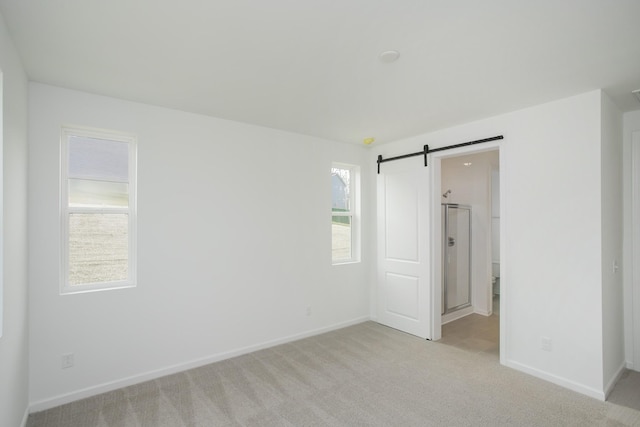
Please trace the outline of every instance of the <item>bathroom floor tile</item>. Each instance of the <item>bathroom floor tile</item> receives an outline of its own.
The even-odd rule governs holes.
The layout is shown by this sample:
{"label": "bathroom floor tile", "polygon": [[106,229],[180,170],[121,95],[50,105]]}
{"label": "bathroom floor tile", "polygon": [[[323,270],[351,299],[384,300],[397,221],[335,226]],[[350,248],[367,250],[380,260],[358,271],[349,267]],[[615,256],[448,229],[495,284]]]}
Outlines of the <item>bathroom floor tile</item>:
{"label": "bathroom floor tile", "polygon": [[489,316],[484,316],[477,314],[472,314],[446,324],[442,326],[442,338],[438,343],[455,347],[468,351],[485,353],[499,357],[499,343],[500,339],[499,328],[499,317],[496,313]]}

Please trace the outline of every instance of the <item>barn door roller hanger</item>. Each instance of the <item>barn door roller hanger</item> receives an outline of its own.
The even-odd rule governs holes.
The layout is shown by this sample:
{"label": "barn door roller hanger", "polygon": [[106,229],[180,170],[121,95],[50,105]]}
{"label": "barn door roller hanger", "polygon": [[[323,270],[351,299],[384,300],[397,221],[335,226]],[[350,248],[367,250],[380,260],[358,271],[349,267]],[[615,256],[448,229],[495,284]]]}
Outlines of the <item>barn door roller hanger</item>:
{"label": "barn door roller hanger", "polygon": [[430,150],[428,145],[424,145],[423,151],[402,155],[388,158],[384,159],[382,155],[378,155],[377,162],[377,173],[380,174],[380,167],[381,163],[402,159],[417,156],[424,156],[424,163],[425,167],[428,166],[427,161],[427,157],[429,153],[432,153],[461,147],[473,145],[492,141],[501,140],[504,138],[501,134],[493,137],[477,140],[462,143],[433,149]]}

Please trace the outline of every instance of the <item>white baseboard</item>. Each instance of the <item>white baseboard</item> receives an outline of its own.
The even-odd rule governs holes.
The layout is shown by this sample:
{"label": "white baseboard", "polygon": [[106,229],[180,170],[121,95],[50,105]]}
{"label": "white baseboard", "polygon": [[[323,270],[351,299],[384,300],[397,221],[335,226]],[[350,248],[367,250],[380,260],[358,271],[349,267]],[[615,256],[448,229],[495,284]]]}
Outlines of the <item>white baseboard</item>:
{"label": "white baseboard", "polygon": [[606,397],[604,391],[598,390],[584,385],[537,369],[511,360],[507,360],[506,366],[550,382],[576,392],[583,394],[604,402]]}
{"label": "white baseboard", "polygon": [[28,406],[25,410],[22,421],[20,425],[22,427],[26,427],[28,419],[29,413],[30,413],[30,409]]}
{"label": "white baseboard", "polygon": [[491,315],[492,313],[492,312],[485,310],[477,310],[477,308],[474,312],[474,313],[482,315],[487,317]]}
{"label": "white baseboard", "polygon": [[466,316],[474,313],[474,308],[471,306],[465,308],[449,313],[442,315],[441,322],[442,325],[446,324],[459,319]]}
{"label": "white baseboard", "polygon": [[140,383],[220,361],[260,350],[328,332],[361,323],[371,320],[368,315],[358,318],[324,327],[268,341],[234,350],[221,353],[156,370],[89,387],[69,393],[30,403],[27,414],[44,410],[89,397]]}
{"label": "white baseboard", "polygon": [[634,364],[632,362],[628,361],[626,363],[626,368],[630,370],[635,370],[634,368]]}
{"label": "white baseboard", "polygon": [[605,398],[606,400],[613,389],[615,385],[622,375],[624,373],[626,365],[624,361],[623,361],[618,369],[611,379],[606,385],[604,390]]}

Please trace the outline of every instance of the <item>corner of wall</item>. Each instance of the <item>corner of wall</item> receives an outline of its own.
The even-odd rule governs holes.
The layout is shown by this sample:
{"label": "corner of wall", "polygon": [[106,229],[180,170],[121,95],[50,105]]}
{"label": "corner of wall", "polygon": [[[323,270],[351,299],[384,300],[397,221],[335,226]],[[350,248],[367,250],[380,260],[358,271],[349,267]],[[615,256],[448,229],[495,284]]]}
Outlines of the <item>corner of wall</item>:
{"label": "corner of wall", "polygon": [[620,367],[624,365],[624,329],[622,273],[620,267],[623,255],[623,235],[622,222],[623,200],[622,177],[622,114],[606,93],[601,92],[601,221],[602,245],[601,249],[602,275],[602,322],[603,384],[609,387],[620,371]]}
{"label": "corner of wall", "polygon": [[640,110],[628,112],[623,115],[623,152],[622,156],[623,182],[623,251],[624,255],[622,267],[623,275],[625,356],[627,368],[631,369],[640,370],[640,315],[633,313],[640,313],[640,290],[638,274],[638,266],[634,264],[633,248],[638,232],[638,225],[634,223],[634,213],[640,201],[636,195],[639,191],[634,185],[635,177],[640,171],[636,169],[638,160],[637,143],[634,143],[634,136],[640,141],[640,129]]}
{"label": "corner of wall", "polygon": [[3,79],[2,92],[2,139],[0,148],[3,154],[2,189],[2,273],[3,311],[0,315],[4,316],[3,333],[0,339],[0,401],[0,426],[15,426],[24,425],[27,417],[29,392],[28,385],[29,364],[28,345],[27,235],[27,85],[27,77],[3,19],[0,14],[0,67]]}

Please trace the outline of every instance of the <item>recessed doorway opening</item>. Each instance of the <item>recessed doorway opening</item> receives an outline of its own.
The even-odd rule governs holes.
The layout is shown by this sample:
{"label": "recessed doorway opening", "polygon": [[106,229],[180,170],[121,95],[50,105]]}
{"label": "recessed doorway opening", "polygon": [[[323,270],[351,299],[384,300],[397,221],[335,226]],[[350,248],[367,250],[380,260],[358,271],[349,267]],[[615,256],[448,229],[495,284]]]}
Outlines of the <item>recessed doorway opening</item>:
{"label": "recessed doorway opening", "polygon": [[486,352],[500,357],[501,338],[500,329],[501,294],[503,294],[504,280],[501,276],[500,231],[500,154],[499,145],[492,147],[482,147],[433,157],[433,184],[432,217],[434,241],[433,247],[434,301],[438,302],[433,311],[434,337],[440,338],[438,342],[477,352]]}

